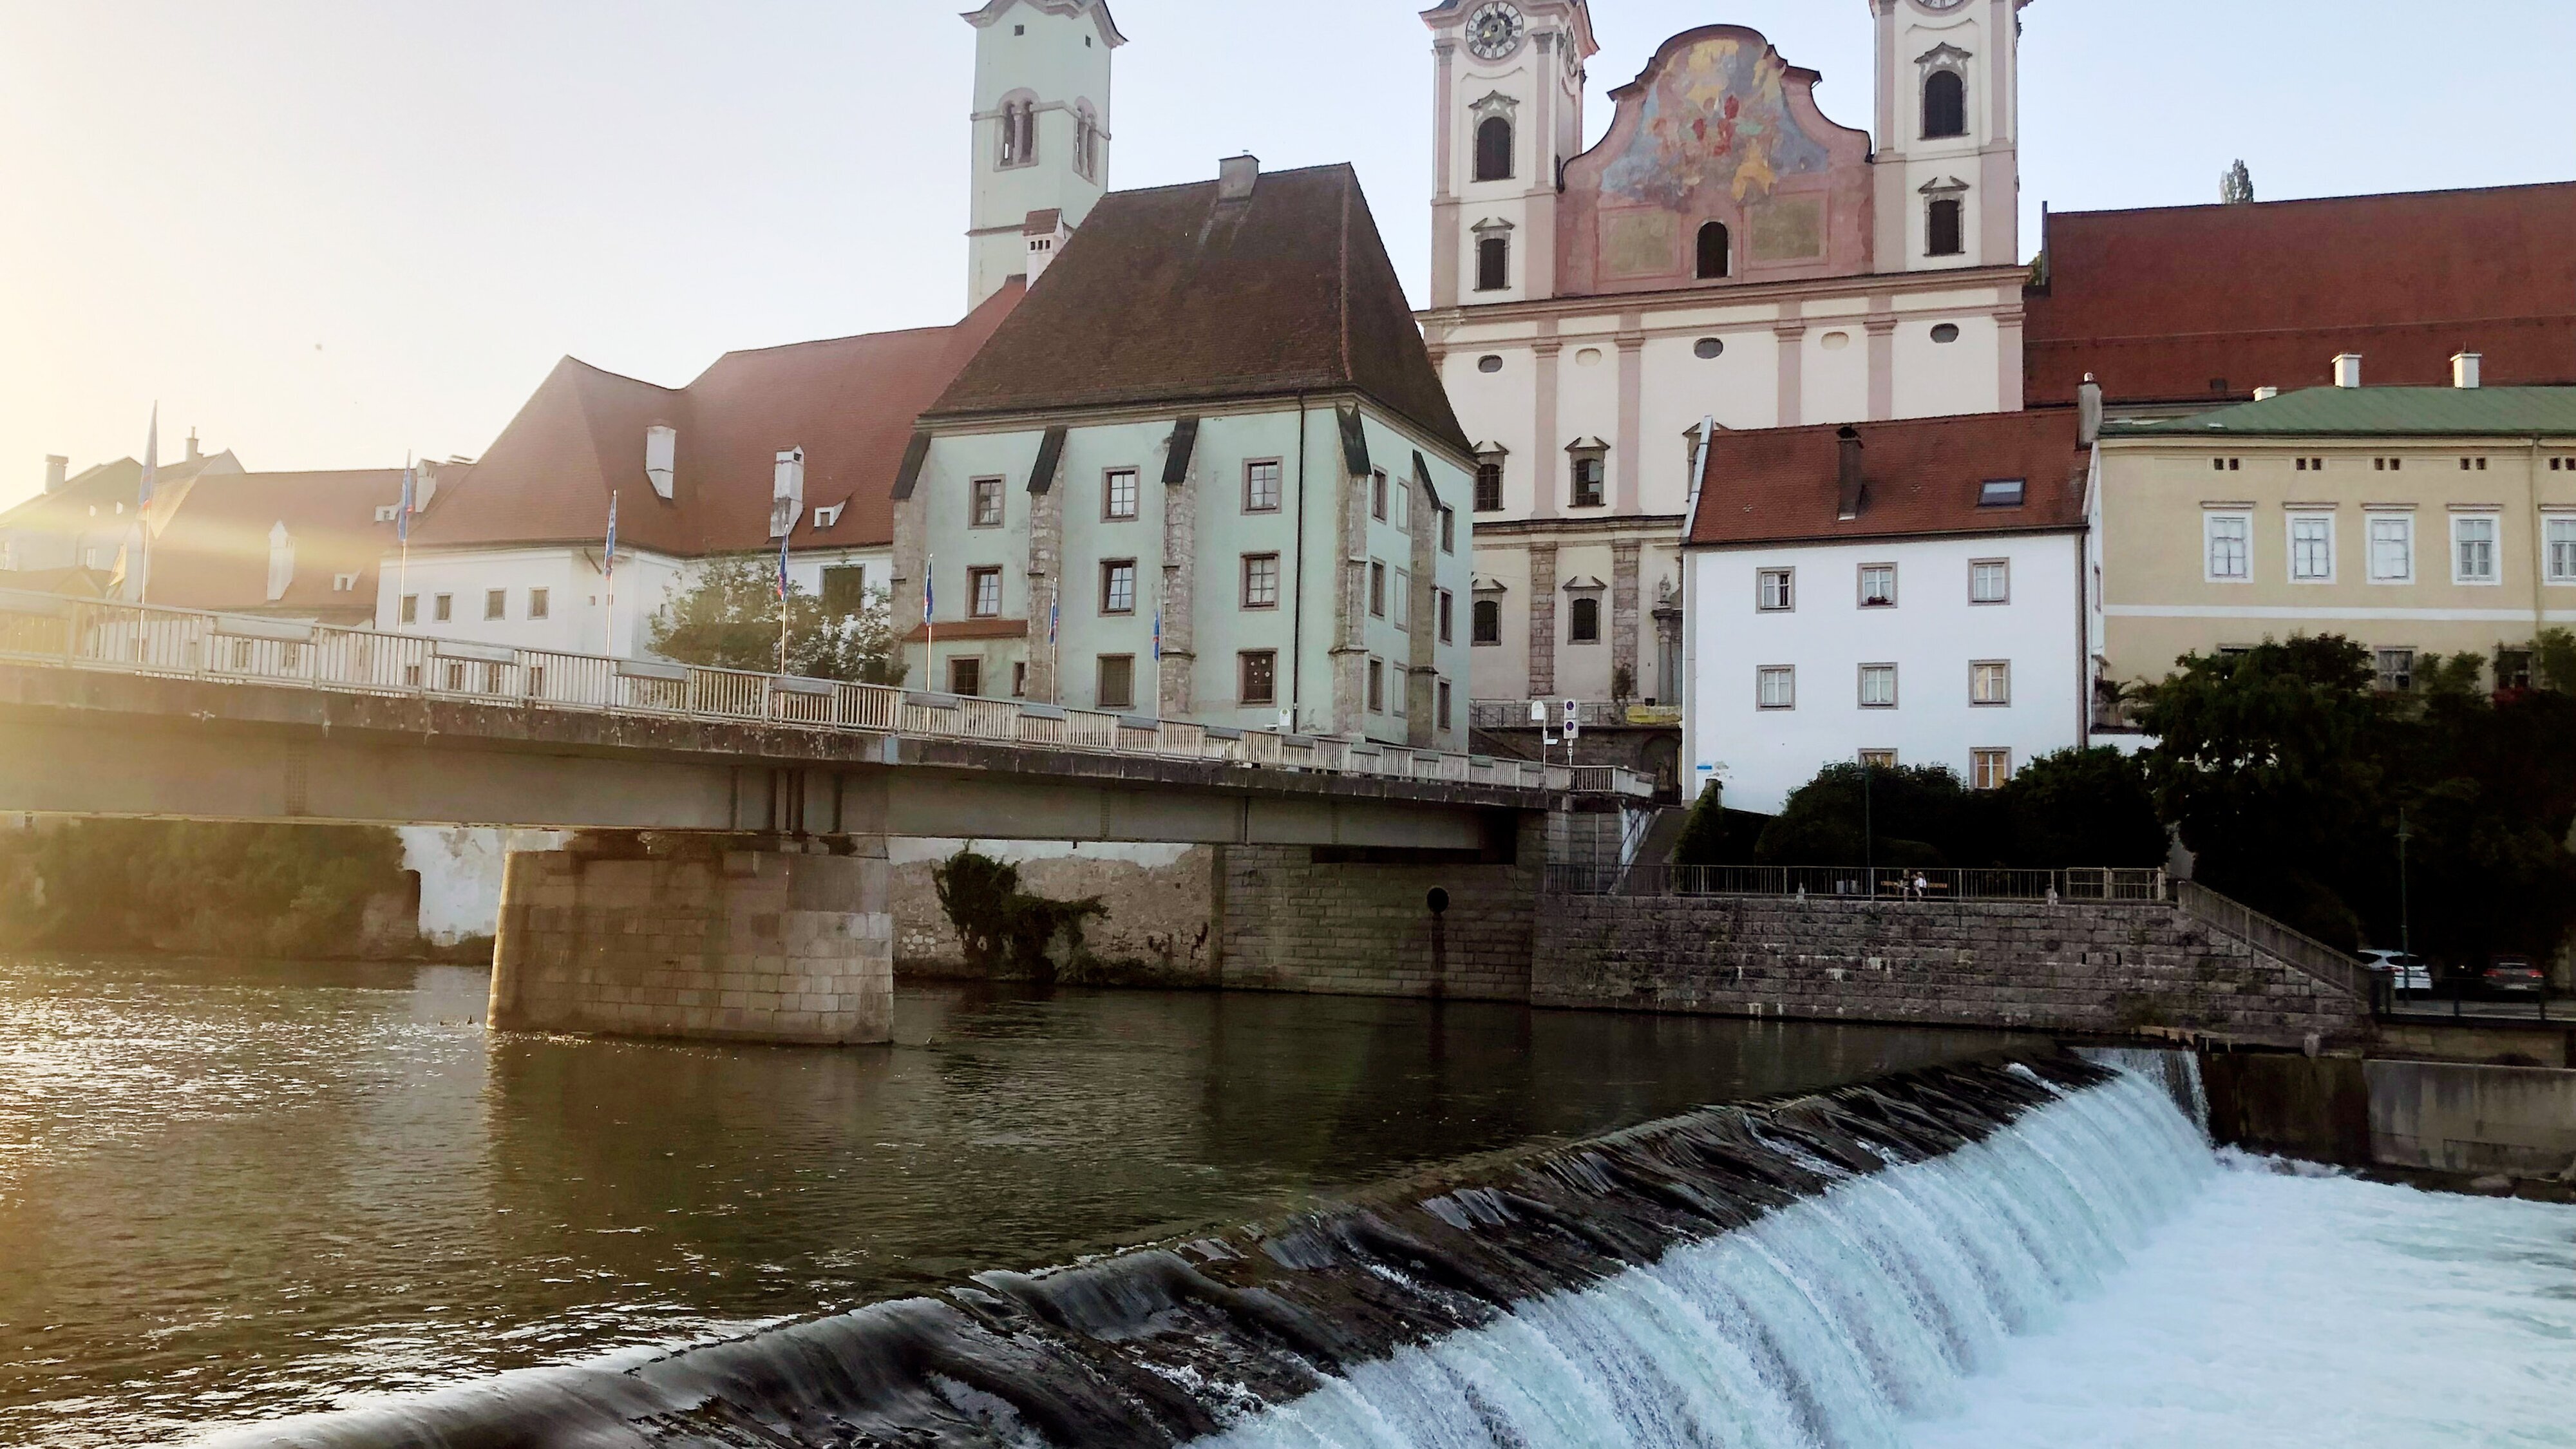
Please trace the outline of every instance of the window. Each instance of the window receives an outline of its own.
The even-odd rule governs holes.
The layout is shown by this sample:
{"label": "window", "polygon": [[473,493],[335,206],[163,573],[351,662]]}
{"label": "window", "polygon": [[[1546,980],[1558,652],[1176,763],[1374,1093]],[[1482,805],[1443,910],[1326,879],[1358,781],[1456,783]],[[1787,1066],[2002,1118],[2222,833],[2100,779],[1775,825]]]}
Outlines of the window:
{"label": "window", "polygon": [[1513,175],[1513,124],[1501,115],[1483,119],[1477,128],[1475,142],[1475,181],[1509,180]]}
{"label": "window", "polygon": [[1450,590],[1443,588],[1436,591],[1437,635],[1438,643],[1447,644],[1453,642],[1454,595]]}
{"label": "window", "polygon": [[1410,532],[1411,493],[1409,483],[1399,482],[1393,484],[1391,519],[1393,526],[1400,531]]}
{"label": "window", "polygon": [[1794,569],[1761,569],[1757,575],[1757,608],[1762,611],[1788,611],[1794,608]]}
{"label": "window", "polygon": [[2455,559],[2454,582],[2462,584],[2494,584],[2499,582],[2496,547],[2498,520],[2494,515],[2457,515],[2452,520]]}
{"label": "window", "polygon": [[1509,242],[1506,236],[1487,236],[1479,239],[1477,245],[1477,291],[1495,291],[1507,289],[1509,285]]}
{"label": "window", "polygon": [[2412,691],[2415,651],[2410,647],[2384,647],[2374,650],[2378,689],[2388,693],[2407,693]]}
{"label": "window", "polygon": [[1096,116],[1086,104],[1076,114],[1076,166],[1081,175],[1095,180],[1099,176],[1098,157],[1099,130]]}
{"label": "window", "polygon": [[1476,470],[1473,505],[1476,511],[1484,512],[1499,511],[1503,506],[1503,465],[1498,461],[1480,462]]}
{"label": "window", "polygon": [[1967,103],[1964,77],[1956,71],[1940,70],[1932,73],[1924,82],[1922,135],[1926,139],[1956,138],[1967,135]]}
{"label": "window", "polygon": [[2205,578],[2210,581],[2250,581],[2249,546],[2251,521],[2249,515],[2209,513],[2204,515],[2205,555]]}
{"label": "window", "polygon": [[1098,708],[1109,710],[1125,710],[1134,708],[1134,655],[1117,654],[1097,656],[1095,703]]}
{"label": "window", "polygon": [[866,604],[866,570],[864,565],[828,566],[821,571],[822,601],[826,614],[835,618],[853,617],[864,611]]}
{"label": "window", "polygon": [[2212,457],[2213,471],[2225,472],[2241,471],[2241,457]]}
{"label": "window", "polygon": [[1270,706],[1276,703],[1275,675],[1276,657],[1275,650],[1243,651],[1238,655],[1239,703],[1248,706]]}
{"label": "window", "polygon": [[2302,515],[2289,518],[2290,574],[2295,582],[2332,582],[2335,571],[2333,529],[2334,520],[2331,515]]}
{"label": "window", "polygon": [[1946,197],[1930,201],[1927,217],[1927,256],[1956,256],[1964,253],[1962,217],[1963,204],[1959,199]]}
{"label": "window", "polygon": [[2474,466],[2474,471],[2485,471],[2487,466],[2487,459],[2482,456],[2473,458],[2464,456],[2460,460],[2461,471],[2472,471]]}
{"label": "window", "polygon": [[2374,471],[2402,471],[2404,459],[2400,457],[2373,457]]}
{"label": "window", "polygon": [[1472,600],[1471,611],[1471,643],[1480,646],[1497,646],[1500,642],[1500,622],[1499,601],[1490,599]]}
{"label": "window", "polygon": [[848,505],[844,503],[826,506],[818,506],[812,513],[813,525],[818,531],[836,527]]}
{"label": "window", "polygon": [[437,622],[449,622],[452,618],[452,595],[441,593],[433,597],[433,620]]}
{"label": "window", "polygon": [[1487,374],[1495,374],[1503,370],[1504,360],[1500,355],[1488,354],[1479,357],[1476,365],[1479,372]]}
{"label": "window", "polygon": [[1377,617],[1386,617],[1386,567],[1383,562],[1372,560],[1368,567],[1368,604],[1370,615]]}
{"label": "window", "polygon": [[1865,749],[1857,751],[1858,763],[1866,769],[1895,769],[1898,764],[1898,752],[1891,749]]}
{"label": "window", "polygon": [[1894,564],[1860,565],[1859,572],[1859,606],[1865,608],[1892,607],[1896,604],[1896,568]]}
{"label": "window", "polygon": [[948,662],[948,693],[968,697],[980,696],[981,691],[981,658],[953,657]]}
{"label": "window", "polygon": [[1105,614],[1132,614],[1135,608],[1136,567],[1133,560],[1105,561],[1101,566],[1101,612]]}
{"label": "window", "polygon": [[1246,511],[1257,512],[1277,511],[1281,505],[1282,464],[1277,459],[1247,462],[1245,472],[1244,506]]}
{"label": "window", "polygon": [[1701,226],[1697,235],[1696,275],[1700,280],[1728,278],[1731,271],[1731,239],[1729,230],[1723,223],[1712,221]]}
{"label": "window", "polygon": [[2532,681],[2531,655],[2528,650],[2497,650],[2494,662],[2495,686],[2498,691],[2530,689]]}
{"label": "window", "polygon": [[1572,461],[1572,490],[1571,507],[1600,507],[1606,504],[1604,455],[1597,451],[1587,451],[1575,455]]}
{"label": "window", "polygon": [[2383,513],[2370,516],[2368,523],[2371,581],[2382,583],[2404,583],[2412,581],[2413,540],[2413,517],[2407,514]]}
{"label": "window", "polygon": [[999,162],[1004,167],[1033,164],[1037,157],[1035,116],[1036,104],[1034,100],[1006,101],[1003,105]]}
{"label": "window", "polygon": [[1444,732],[1452,729],[1452,687],[1449,681],[1441,680],[1435,686],[1436,712],[1435,728]]}
{"label": "window", "polygon": [[1004,523],[1003,500],[1004,479],[997,477],[973,479],[970,485],[970,527],[999,527]]}
{"label": "window", "polygon": [[1406,718],[1409,706],[1409,676],[1403,665],[1397,665],[1391,671],[1391,682],[1389,712],[1398,719]]}
{"label": "window", "polygon": [[1581,596],[1572,600],[1569,617],[1569,642],[1579,644],[1598,643],[1600,638],[1600,601],[1597,597]]}
{"label": "window", "polygon": [[1028,665],[1025,661],[1013,662],[1011,678],[1011,698],[1025,698],[1026,692]]}
{"label": "window", "polygon": [[415,625],[418,621],[418,607],[419,599],[417,595],[406,594],[401,597],[398,616],[401,625]]}
{"label": "window", "polygon": [[2023,505],[2026,497],[2026,481],[2021,479],[1985,480],[1981,485],[1978,506],[1982,508],[2015,508]]}
{"label": "window", "polygon": [[2010,750],[2001,748],[1980,748],[1972,750],[1971,786],[1978,790],[2000,789],[2009,781],[2012,771]]}
{"label": "window", "polygon": [[2302,456],[2295,459],[2296,471],[2307,472],[2313,471],[2318,472],[2324,471],[2325,461],[2322,457]]}
{"label": "window", "polygon": [[529,589],[527,616],[531,621],[550,618],[550,590],[541,587]]}
{"label": "window", "polygon": [[1366,708],[1373,713],[1383,713],[1385,708],[1384,669],[1382,661],[1372,658],[1367,661],[1366,684]]}
{"label": "window", "polygon": [[1930,330],[1930,340],[1939,345],[1946,345],[1958,342],[1962,330],[1955,324],[1945,322],[1934,325]]}
{"label": "window", "polygon": [[1795,707],[1795,666],[1780,665],[1757,668],[1757,708],[1769,710],[1787,710]]}
{"label": "window", "polygon": [[2576,517],[2551,517],[2544,520],[2545,536],[2546,577],[2549,583],[2576,584]]}
{"label": "window", "polygon": [[1859,704],[1867,708],[1893,708],[1897,702],[1897,666],[1893,664],[1864,664],[1859,668]]}
{"label": "window", "polygon": [[2005,706],[2010,704],[2010,665],[2008,661],[1978,661],[1971,665],[1971,701],[1972,705]]}
{"label": "window", "polygon": [[968,569],[969,614],[976,618],[996,618],[1001,614],[1002,570],[997,567],[979,567]]}
{"label": "window", "polygon": [[1401,568],[1392,571],[1391,597],[1389,603],[1389,613],[1392,624],[1397,629],[1410,631],[1409,604],[1411,593],[1411,582],[1409,573]]}
{"label": "window", "polygon": [[1241,589],[1242,607],[1249,609],[1268,609],[1277,607],[1279,599],[1279,574],[1280,556],[1276,553],[1246,554],[1242,559]]}
{"label": "window", "polygon": [[1136,469],[1114,469],[1106,473],[1104,480],[1104,517],[1111,520],[1132,520],[1138,516],[1138,474]]}
{"label": "window", "polygon": [[1704,337],[1696,340],[1693,347],[1694,356],[1702,360],[1714,360],[1724,353],[1724,343],[1722,339],[1714,337]]}
{"label": "window", "polygon": [[1370,501],[1371,517],[1381,521],[1388,520],[1389,514],[1388,479],[1384,470],[1377,470],[1372,475],[1370,482]]}
{"label": "window", "polygon": [[1973,604],[2003,604],[2009,601],[2009,563],[2004,560],[1977,560],[1970,563],[1970,586],[1969,601]]}
{"label": "window", "polygon": [[488,589],[486,593],[483,616],[486,621],[506,619],[506,589]]}
{"label": "window", "polygon": [[1439,527],[1440,549],[1443,554],[1455,555],[1455,518],[1454,509],[1444,507],[1439,510]]}

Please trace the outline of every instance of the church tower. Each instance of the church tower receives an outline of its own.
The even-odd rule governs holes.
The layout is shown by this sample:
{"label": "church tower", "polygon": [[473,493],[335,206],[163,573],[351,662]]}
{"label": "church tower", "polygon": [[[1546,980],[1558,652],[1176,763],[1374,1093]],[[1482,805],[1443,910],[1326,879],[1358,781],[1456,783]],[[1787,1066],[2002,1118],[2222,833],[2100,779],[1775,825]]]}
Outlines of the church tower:
{"label": "church tower", "polygon": [[1013,275],[1035,275],[1106,190],[1111,150],[1111,52],[1125,42],[1104,0],[993,0],[963,17],[978,30],[971,134],[970,309],[994,294]]}
{"label": "church tower", "polygon": [[1555,295],[1560,174],[1563,162],[1582,151],[1585,62],[1597,51],[1586,0],[1446,0],[1421,16],[1434,35],[1436,115],[1431,303],[1434,308],[1547,298]]}
{"label": "church tower", "polygon": [[2018,11],[2031,0],[1869,0],[1876,26],[1875,254],[1879,273],[2016,265],[2022,260],[2018,240]]}

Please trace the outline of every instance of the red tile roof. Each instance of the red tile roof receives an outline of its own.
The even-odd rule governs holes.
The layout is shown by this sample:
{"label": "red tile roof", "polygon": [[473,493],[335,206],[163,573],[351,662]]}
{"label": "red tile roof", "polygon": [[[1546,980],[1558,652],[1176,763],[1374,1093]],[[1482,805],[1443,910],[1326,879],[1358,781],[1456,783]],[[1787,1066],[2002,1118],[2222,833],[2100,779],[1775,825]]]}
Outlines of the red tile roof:
{"label": "red tile roof", "polygon": [[1470,452],[1351,167],[1334,165],[1261,174],[1248,201],[1220,202],[1215,181],[1110,194],[1099,202],[1018,308],[925,416],[925,421],[1087,407],[1286,397],[1302,392],[1359,391],[1461,454]]}
{"label": "red tile roof", "polygon": [[2483,353],[2485,380],[2494,385],[2576,383],[2576,183],[2129,211],[2049,214],[2043,240],[2048,282],[2026,298],[2027,397],[2032,406],[2072,403],[2085,373],[2096,374],[2110,403],[2241,401],[2262,385],[2288,390],[2326,384],[2335,354],[2360,352],[2371,384],[2440,385],[2449,381],[2448,358],[2463,350]]}
{"label": "red tile roof", "polygon": [[[212,474],[199,476],[154,542],[149,586],[151,603],[170,607],[370,618],[375,614],[379,561],[397,545],[395,524],[375,521],[376,508],[400,502],[401,468],[315,472]],[[284,597],[271,601],[267,594],[271,530],[282,522],[293,545],[294,573]],[[335,590],[334,577],[357,574],[354,588]]]}
{"label": "red tile roof", "polygon": [[[1687,541],[1695,546],[2062,529],[2083,525],[2086,453],[2077,446],[2077,419],[2071,410],[1954,416],[1850,425],[1861,441],[1864,494],[1856,519],[1839,519],[1841,427],[1830,425],[1717,433],[1712,443],[1706,479]],[[1978,504],[1985,481],[2023,479],[2026,501],[2018,508],[1987,508]]]}
{"label": "red tile roof", "polygon": [[[414,548],[594,542],[604,534],[610,492],[618,493],[620,546],[685,557],[775,548],[768,531],[776,453],[795,446],[805,449],[805,514],[793,534],[794,548],[883,545],[893,538],[890,490],[917,415],[932,402],[1017,305],[1026,288],[1016,279],[956,324],[727,353],[684,389],[663,388],[564,358],[460,485],[443,489],[413,529]],[[645,430],[657,424],[678,432],[673,499],[661,499],[645,476]],[[816,530],[813,511],[848,502],[834,528]]]}

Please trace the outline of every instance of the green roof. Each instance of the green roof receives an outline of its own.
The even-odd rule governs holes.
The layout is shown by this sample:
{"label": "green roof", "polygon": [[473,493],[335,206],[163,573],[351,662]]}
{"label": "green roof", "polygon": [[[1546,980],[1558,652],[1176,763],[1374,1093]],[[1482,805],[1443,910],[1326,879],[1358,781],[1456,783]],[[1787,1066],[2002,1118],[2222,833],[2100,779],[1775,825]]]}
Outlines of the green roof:
{"label": "green roof", "polygon": [[2105,424],[2104,436],[2221,435],[2295,437],[2416,435],[2433,436],[2576,436],[2576,387],[2505,387],[2483,388],[2409,387],[2328,388],[2312,388],[2192,416],[2137,424]]}

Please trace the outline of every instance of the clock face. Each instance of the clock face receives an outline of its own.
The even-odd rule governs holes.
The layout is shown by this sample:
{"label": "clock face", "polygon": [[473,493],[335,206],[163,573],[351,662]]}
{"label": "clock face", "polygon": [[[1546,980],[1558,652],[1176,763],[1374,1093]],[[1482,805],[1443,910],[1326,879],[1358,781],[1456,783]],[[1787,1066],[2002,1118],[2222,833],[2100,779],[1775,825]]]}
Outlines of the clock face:
{"label": "clock face", "polygon": [[1933,11],[1944,11],[1956,8],[1966,0],[1918,0],[1918,3]]}
{"label": "clock face", "polygon": [[1492,60],[1499,59],[1516,49],[1525,31],[1526,22],[1518,10],[1502,0],[1495,0],[1479,8],[1469,20],[1466,33],[1470,52],[1481,59]]}

